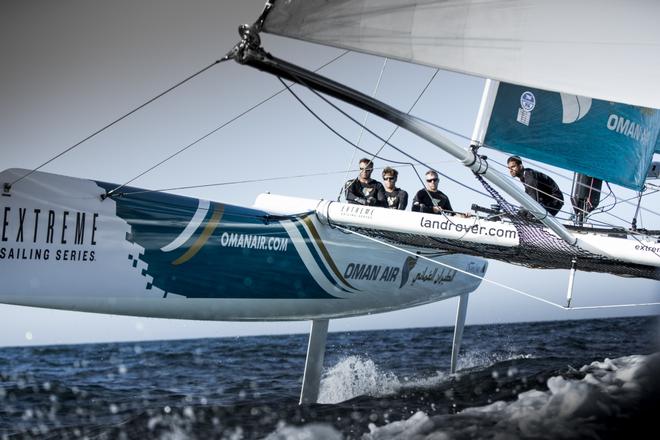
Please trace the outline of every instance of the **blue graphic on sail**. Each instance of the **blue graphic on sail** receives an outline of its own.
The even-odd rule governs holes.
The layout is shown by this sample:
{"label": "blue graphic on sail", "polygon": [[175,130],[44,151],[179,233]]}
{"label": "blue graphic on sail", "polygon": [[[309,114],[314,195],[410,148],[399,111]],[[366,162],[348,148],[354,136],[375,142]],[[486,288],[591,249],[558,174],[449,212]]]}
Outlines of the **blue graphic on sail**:
{"label": "blue graphic on sail", "polygon": [[489,147],[581,173],[636,190],[641,190],[655,152],[660,151],[660,110],[634,106],[567,94],[552,92],[500,82],[483,144]]}

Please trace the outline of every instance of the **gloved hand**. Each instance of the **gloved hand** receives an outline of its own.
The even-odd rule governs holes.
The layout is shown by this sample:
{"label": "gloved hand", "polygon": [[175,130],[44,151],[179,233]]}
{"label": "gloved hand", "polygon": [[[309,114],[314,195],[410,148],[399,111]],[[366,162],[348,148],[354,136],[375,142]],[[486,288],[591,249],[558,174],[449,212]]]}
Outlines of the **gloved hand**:
{"label": "gloved hand", "polygon": [[377,199],[374,197],[371,196],[366,199],[366,203],[369,206],[375,206],[377,203]]}

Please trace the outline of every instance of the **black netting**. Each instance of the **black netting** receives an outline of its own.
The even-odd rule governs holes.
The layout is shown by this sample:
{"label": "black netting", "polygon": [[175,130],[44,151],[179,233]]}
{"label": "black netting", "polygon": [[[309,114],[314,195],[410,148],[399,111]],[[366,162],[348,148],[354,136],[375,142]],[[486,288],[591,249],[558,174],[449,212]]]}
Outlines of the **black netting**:
{"label": "black netting", "polygon": [[515,206],[506,201],[482,176],[475,174],[477,179],[495,200],[500,207],[507,215],[517,230],[521,246],[530,246],[536,249],[552,252],[561,252],[563,256],[570,255],[574,258],[588,256],[595,258],[601,258],[601,257],[591,254],[567,243],[562,239],[547,232],[542,223],[534,218],[528,211],[520,210]]}
{"label": "black netting", "polygon": [[[365,235],[383,240],[392,244],[412,246],[429,249],[429,254],[446,253],[458,253],[484,257],[533,268],[558,269],[570,269],[574,259],[577,269],[583,271],[604,272],[622,276],[646,278],[660,280],[660,268],[644,265],[628,263],[596,255],[570,245],[563,240],[548,232],[540,222],[521,212],[513,205],[508,202],[480,176],[476,177],[496,201],[506,216],[513,223],[519,234],[520,246],[508,247],[467,242],[459,240],[440,239],[421,235],[385,231],[368,228],[349,228]],[[625,236],[625,231],[613,229],[609,233]]]}
{"label": "black netting", "polygon": [[[545,249],[528,246],[506,247],[435,238],[421,235],[385,231],[372,229],[349,227],[350,229],[371,237],[380,239],[392,244],[412,246],[429,249],[429,254],[448,253],[458,253],[483,257],[502,261],[531,268],[548,269],[570,269],[572,260],[575,256],[574,252],[566,253],[559,251],[549,252]],[[623,276],[645,278],[660,280],[660,269],[650,266],[626,263],[616,260],[591,257],[586,253],[580,255],[576,260],[577,269],[582,271],[603,272]]]}

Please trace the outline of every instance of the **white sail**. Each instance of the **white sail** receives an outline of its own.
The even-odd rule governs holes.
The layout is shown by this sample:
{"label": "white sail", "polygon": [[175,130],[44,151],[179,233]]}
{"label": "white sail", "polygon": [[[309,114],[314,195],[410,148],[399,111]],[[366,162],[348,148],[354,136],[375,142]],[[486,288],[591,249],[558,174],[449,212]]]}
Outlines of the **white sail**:
{"label": "white sail", "polygon": [[401,0],[293,0],[275,2],[273,10],[268,14],[264,27],[267,32],[338,47],[395,58],[492,79],[549,90],[654,108],[660,107],[660,90],[657,86],[660,70],[660,28],[656,25],[660,13],[660,1],[586,0],[579,1],[507,0],[423,1]]}

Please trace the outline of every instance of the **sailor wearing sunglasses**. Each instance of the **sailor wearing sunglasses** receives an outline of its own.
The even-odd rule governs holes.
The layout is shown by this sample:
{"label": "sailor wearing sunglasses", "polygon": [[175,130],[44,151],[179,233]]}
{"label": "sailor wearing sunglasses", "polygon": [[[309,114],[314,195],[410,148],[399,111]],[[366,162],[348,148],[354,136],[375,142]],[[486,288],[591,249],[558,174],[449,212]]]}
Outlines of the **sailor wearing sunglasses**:
{"label": "sailor wearing sunglasses", "polygon": [[412,211],[430,213],[440,214],[444,211],[448,211],[448,214],[453,215],[453,210],[451,204],[447,196],[442,192],[438,190],[438,175],[434,170],[430,170],[425,173],[426,187],[418,191],[413,200]]}
{"label": "sailor wearing sunglasses", "polygon": [[398,172],[396,169],[389,167],[385,167],[382,172],[383,183],[385,191],[385,195],[387,203],[387,207],[393,209],[405,210],[408,202],[408,196],[407,192],[397,187],[396,186],[398,176]]}
{"label": "sailor wearing sunglasses", "polygon": [[348,182],[345,187],[345,195],[347,203],[358,204],[368,206],[375,206],[386,207],[386,203],[384,187],[381,183],[371,178],[374,166],[373,162],[369,158],[364,158],[359,161],[359,166],[360,172],[358,177]]}

